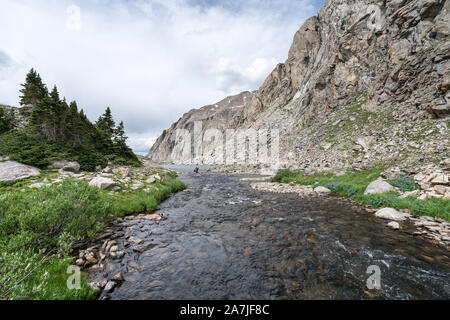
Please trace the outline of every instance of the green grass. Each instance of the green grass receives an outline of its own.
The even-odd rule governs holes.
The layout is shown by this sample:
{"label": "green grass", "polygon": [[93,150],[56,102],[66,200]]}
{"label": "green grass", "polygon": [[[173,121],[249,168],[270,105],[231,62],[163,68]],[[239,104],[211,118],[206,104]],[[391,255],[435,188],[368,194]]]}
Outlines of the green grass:
{"label": "green grass", "polygon": [[[335,194],[348,197],[363,204],[370,205],[377,208],[386,207],[391,207],[398,210],[403,209],[407,209],[412,213],[418,215],[424,215],[442,218],[450,222],[450,200],[433,198],[423,200],[419,200],[413,196],[401,199],[398,192],[390,192],[382,194],[363,195],[369,183],[377,179],[380,175],[382,169],[373,169],[365,171],[347,173],[343,175],[337,176],[331,173],[325,173],[307,176],[302,172],[295,172],[287,170],[280,170],[272,180],[275,182],[300,184],[304,185],[323,186],[328,188]],[[412,180],[407,178],[390,181],[392,184],[405,191],[417,190],[418,186]]]}
{"label": "green grass", "polygon": [[[71,263],[70,254],[75,243],[83,239],[95,237],[114,217],[158,209],[158,203],[165,199],[175,192],[183,190],[186,186],[175,178],[173,174],[166,174],[163,179],[148,186],[148,193],[143,190],[127,191],[115,194],[89,186],[86,182],[66,178],[61,185],[34,189],[25,188],[23,193],[18,188],[27,185],[24,181],[4,187],[0,195],[0,299],[90,299],[95,295],[83,279],[80,291],[67,289],[66,282],[70,274],[65,273]],[[27,276],[31,271],[31,276]]]}

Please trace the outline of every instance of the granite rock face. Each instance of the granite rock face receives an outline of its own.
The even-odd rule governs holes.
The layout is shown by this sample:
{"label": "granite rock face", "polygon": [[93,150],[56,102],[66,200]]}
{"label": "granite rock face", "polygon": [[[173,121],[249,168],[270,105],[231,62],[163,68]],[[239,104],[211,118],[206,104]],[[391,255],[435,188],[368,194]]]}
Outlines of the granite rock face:
{"label": "granite rock face", "polygon": [[0,164],[0,182],[13,182],[39,175],[41,171],[37,168],[19,163],[14,161],[2,161]]}
{"label": "granite rock face", "polygon": [[[177,128],[192,130],[194,120],[203,122],[202,134],[208,128],[253,129],[280,130],[280,167],[316,171],[338,168],[363,169],[374,161],[426,162],[435,160],[431,150],[437,150],[438,157],[447,158],[449,154],[448,144],[449,128],[446,122],[450,113],[450,71],[448,59],[450,54],[449,24],[450,16],[450,2],[442,0],[397,0],[393,1],[363,0],[346,1],[340,0],[328,0],[317,16],[309,18],[296,33],[286,61],[277,65],[257,92],[245,92],[220,102],[220,108],[210,106],[188,112],[159,138],[148,154],[148,158],[154,161],[170,161],[182,164],[181,154],[188,151],[178,147],[173,135]],[[194,144],[198,137],[193,137]],[[234,103],[227,104],[228,99]]]}

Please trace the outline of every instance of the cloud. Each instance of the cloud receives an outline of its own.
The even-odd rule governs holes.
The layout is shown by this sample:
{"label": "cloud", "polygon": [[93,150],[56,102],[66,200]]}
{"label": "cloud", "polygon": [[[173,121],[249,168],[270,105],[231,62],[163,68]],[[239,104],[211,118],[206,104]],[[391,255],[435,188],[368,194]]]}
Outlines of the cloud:
{"label": "cloud", "polygon": [[0,103],[18,105],[20,85],[31,67],[37,69],[48,86],[58,85],[61,94],[71,101],[75,99],[93,122],[107,106],[111,107],[116,120],[124,120],[130,141],[136,150],[146,148],[158,135],[191,108],[198,107],[216,102],[228,95],[258,88],[276,64],[285,60],[294,34],[306,18],[315,14],[324,1],[302,0],[295,1],[281,0],[235,0],[200,0],[138,0],[134,1],[118,0],[73,1],[61,0],[0,0],[0,40]]}

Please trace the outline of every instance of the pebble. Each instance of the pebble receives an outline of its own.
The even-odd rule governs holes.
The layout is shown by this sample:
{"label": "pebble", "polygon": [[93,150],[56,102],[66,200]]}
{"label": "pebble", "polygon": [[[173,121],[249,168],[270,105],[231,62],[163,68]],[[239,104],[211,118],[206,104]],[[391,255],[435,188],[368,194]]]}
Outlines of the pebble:
{"label": "pebble", "polygon": [[108,281],[105,286],[104,289],[105,292],[109,293],[113,291],[116,286],[116,283],[112,281]]}

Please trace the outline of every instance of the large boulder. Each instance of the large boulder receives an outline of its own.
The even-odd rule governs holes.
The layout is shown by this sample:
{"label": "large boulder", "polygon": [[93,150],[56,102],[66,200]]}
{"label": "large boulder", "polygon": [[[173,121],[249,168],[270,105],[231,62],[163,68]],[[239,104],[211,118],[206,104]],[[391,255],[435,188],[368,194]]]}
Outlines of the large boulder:
{"label": "large boulder", "polygon": [[76,172],[78,172],[80,169],[80,165],[78,162],[74,161],[60,160],[56,160],[58,161],[53,161],[51,165],[50,164],[49,169],[59,169],[63,171]]}
{"label": "large boulder", "polygon": [[369,184],[364,193],[365,195],[372,194],[377,194],[395,190],[394,187],[382,179],[380,178]]}
{"label": "large boulder", "polygon": [[116,182],[113,180],[108,178],[102,177],[96,177],[90,181],[89,185],[92,186],[102,189],[107,189],[112,187],[116,185]]}
{"label": "large boulder", "polygon": [[4,161],[0,163],[0,182],[13,182],[21,180],[27,178],[39,175],[41,171],[37,168],[19,163],[14,161]]}
{"label": "large boulder", "polygon": [[332,193],[331,192],[331,190],[327,188],[322,186],[319,186],[314,189],[314,192],[325,195],[326,194]]}
{"label": "large boulder", "polygon": [[145,182],[150,184],[155,182],[157,180],[152,176],[150,177],[146,180],[147,181]]}
{"label": "large boulder", "polygon": [[406,218],[410,216],[410,215],[406,213],[400,212],[392,208],[384,208],[375,212],[375,216],[380,218],[397,221],[402,221],[406,220]]}

